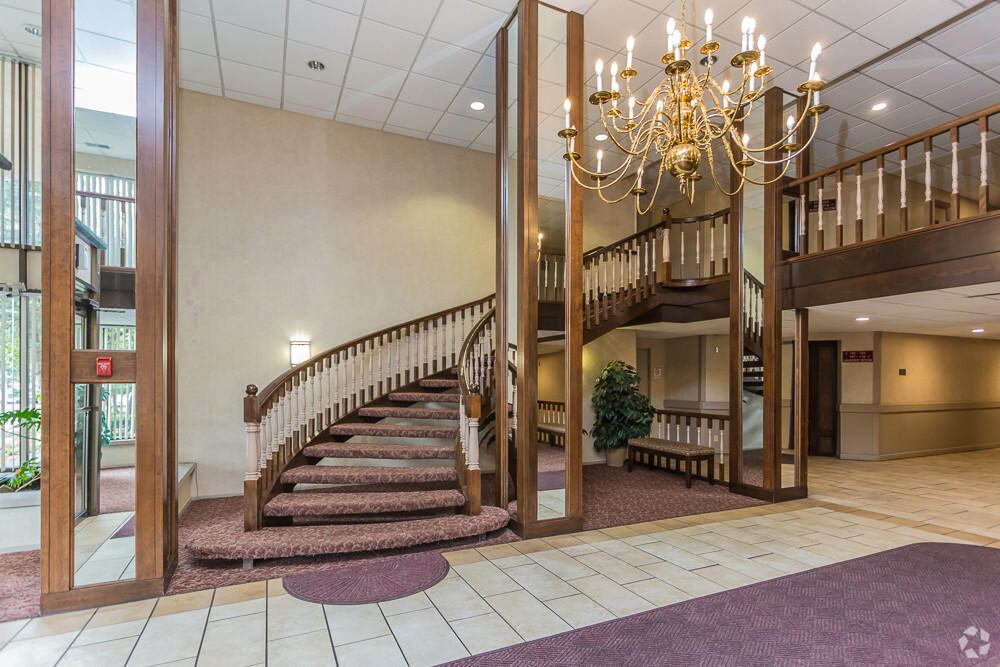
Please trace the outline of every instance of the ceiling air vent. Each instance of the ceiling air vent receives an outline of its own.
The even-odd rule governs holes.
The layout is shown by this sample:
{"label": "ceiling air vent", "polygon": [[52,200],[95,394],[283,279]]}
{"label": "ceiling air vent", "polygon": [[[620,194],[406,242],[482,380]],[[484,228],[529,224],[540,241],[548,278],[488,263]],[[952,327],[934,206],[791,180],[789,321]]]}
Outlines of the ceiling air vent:
{"label": "ceiling air vent", "polygon": [[92,142],[85,142],[85,145],[89,147],[102,149],[106,150],[110,150],[110,146],[103,144],[96,143]]}

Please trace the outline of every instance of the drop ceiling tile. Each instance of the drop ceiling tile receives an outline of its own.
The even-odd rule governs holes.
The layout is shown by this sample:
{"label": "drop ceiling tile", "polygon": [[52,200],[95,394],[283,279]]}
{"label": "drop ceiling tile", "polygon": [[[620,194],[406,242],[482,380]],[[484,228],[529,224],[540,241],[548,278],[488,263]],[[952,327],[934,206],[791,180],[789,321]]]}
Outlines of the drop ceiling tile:
{"label": "drop ceiling tile", "polygon": [[215,56],[217,52],[214,29],[210,18],[187,12],[180,12],[178,20],[178,39],[180,48]]}
{"label": "drop ceiling tile", "polygon": [[905,0],[880,0],[876,2],[871,0],[828,0],[820,5],[816,11],[852,29],[857,29],[865,25],[898,5],[904,4]]}
{"label": "drop ceiling tile", "polygon": [[284,42],[282,38],[251,30],[230,24],[216,22],[216,32],[218,39],[220,58],[279,72],[283,69],[284,55]]}
{"label": "drop ceiling tile", "polygon": [[[584,18],[586,40],[604,49],[614,51],[624,48],[628,37],[638,35],[654,20],[665,27],[665,19],[660,23],[660,16],[657,12],[629,0],[600,0],[589,9]],[[619,64],[624,68],[624,61]]]}
{"label": "drop ceiling tile", "polygon": [[[287,41],[286,46],[284,71],[289,74],[333,85],[342,85],[347,69],[349,59],[347,55],[292,41]],[[317,71],[309,68],[307,63],[316,59],[326,65],[322,71]]]}
{"label": "drop ceiling tile", "polygon": [[382,129],[383,123],[378,122],[368,118],[361,118],[350,116],[346,114],[338,114],[335,119],[339,122],[346,123],[372,129]]}
{"label": "drop ceiling tile", "polygon": [[434,129],[434,134],[441,135],[455,139],[463,140],[466,145],[479,137],[488,124],[482,120],[476,120],[455,114],[445,113]]}
{"label": "drop ceiling tile", "polygon": [[920,42],[894,55],[866,70],[865,74],[870,77],[887,85],[894,86],[901,84],[942,64],[948,60],[947,55],[925,43]]}
{"label": "drop ceiling tile", "polygon": [[444,0],[430,29],[428,36],[444,42],[483,53],[493,39],[506,14],[466,0]]}
{"label": "drop ceiling tile", "polygon": [[283,110],[324,119],[328,120],[332,120],[334,115],[332,112],[320,109],[317,109],[306,106],[291,104],[286,101],[282,106]]}
{"label": "drop ceiling tile", "polygon": [[388,124],[413,130],[427,133],[431,132],[443,114],[441,111],[403,102],[396,102],[388,119]]}
{"label": "drop ceiling tile", "polygon": [[[823,52],[819,62],[821,66],[818,70],[824,80],[830,81],[842,75],[855,68],[858,64],[868,62],[878,57],[886,51],[885,47],[858,34],[851,32],[831,45],[823,45]],[[808,69],[808,58],[802,64]]]}
{"label": "drop ceiling tile", "polygon": [[[741,8],[733,15],[716,27],[718,35],[738,44],[741,43],[741,27],[743,16],[753,17],[757,22],[755,38],[763,33],[769,40],[807,16],[808,10],[790,0],[753,0]],[[813,45],[810,42],[806,49],[806,56]],[[776,51],[775,56],[782,59]]]}
{"label": "drop ceiling tile", "polygon": [[993,2],[991,6],[974,14],[930,37],[927,41],[931,44],[957,57],[997,39],[997,25],[1000,25],[1000,6]]}
{"label": "drop ceiling tile", "polygon": [[496,142],[496,127],[495,123],[491,122],[487,124],[487,125],[476,139],[474,143],[487,146],[492,150],[495,146]]}
{"label": "drop ceiling tile", "polygon": [[484,56],[477,65],[468,79],[468,85],[478,90],[494,93],[496,85],[496,61],[494,57]]}
{"label": "drop ceiling tile", "polygon": [[78,51],[89,64],[134,74],[136,69],[136,43],[124,41],[78,30],[76,34],[76,42]]}
{"label": "drop ceiling tile", "polygon": [[340,87],[300,77],[285,75],[284,80],[284,102],[333,112],[337,106],[337,102],[340,92]]}
{"label": "drop ceiling tile", "polygon": [[303,0],[290,0],[289,9],[287,38],[296,41],[343,53],[350,53],[353,47],[359,20],[357,16]]}
{"label": "drop ceiling tile", "polygon": [[337,113],[356,117],[367,118],[380,124],[385,122],[392,108],[394,100],[354,90],[344,89],[341,95]]}
{"label": "drop ceiling tile", "polygon": [[180,0],[179,7],[181,11],[190,12],[202,16],[211,17],[211,9],[209,0]]}
{"label": "drop ceiling tile", "polygon": [[957,104],[991,93],[997,93],[996,84],[990,79],[980,74],[976,74],[956,83],[952,83],[955,79],[942,79],[942,86],[946,86],[935,92],[925,96],[927,102],[942,109],[950,110]]}
{"label": "drop ceiling tile", "polygon": [[451,83],[411,73],[408,78],[398,96],[401,101],[443,111],[448,108],[461,87]]}
{"label": "drop ceiling tile", "polygon": [[939,0],[907,0],[858,29],[862,35],[889,48],[893,48],[913,37],[922,33],[959,13],[962,9],[957,5]]}
{"label": "drop ceiling tile", "polygon": [[[137,28],[135,8],[126,3],[115,0],[90,0],[85,5],[81,4],[77,8],[75,17],[77,30],[83,30],[127,41],[135,41]],[[26,23],[38,23],[38,17],[32,13],[19,11],[6,7],[0,7],[0,25],[22,25]]]}
{"label": "drop ceiling tile", "polygon": [[274,103],[267,106],[276,106],[281,96],[282,75],[278,72],[222,59],[222,66],[223,86],[226,92],[226,96],[241,99],[228,94],[233,91],[246,96],[252,96],[267,100]]}
{"label": "drop ceiling tile", "polygon": [[954,106],[951,110],[956,116],[963,116],[984,109],[997,103],[997,95],[995,91],[978,98]]}
{"label": "drop ceiling tile", "polygon": [[949,59],[942,64],[932,68],[906,81],[902,86],[908,93],[919,98],[923,98],[942,89],[946,85],[958,83],[970,78],[976,73],[973,69],[954,59]]}
{"label": "drop ceiling tile", "polygon": [[221,83],[218,59],[212,56],[181,49],[178,56],[179,64],[179,78],[185,81],[221,89]]}
{"label": "drop ceiling tile", "polygon": [[465,140],[457,139],[443,135],[433,133],[427,138],[430,140],[463,148],[468,148],[469,142]]}
{"label": "drop ceiling tile", "polygon": [[471,149],[482,152],[490,154],[494,154],[495,150],[494,146],[479,143],[475,142],[468,147]]}
{"label": "drop ceiling tile", "polygon": [[980,71],[985,71],[993,68],[1000,64],[1000,37],[984,45],[970,51],[961,56],[960,60],[966,64]]}
{"label": "drop ceiling tile", "polygon": [[384,131],[403,135],[421,139],[427,139],[429,131],[416,130],[404,127],[387,124],[383,127]]}
{"label": "drop ceiling tile", "polygon": [[[517,5],[517,0],[474,0],[477,3],[506,14],[513,12]],[[557,2],[549,3],[568,11],[580,11],[580,5],[590,5],[590,0],[562,0]],[[567,4],[572,6],[566,7]]]}
{"label": "drop ceiling tile", "polygon": [[352,56],[404,70],[409,70],[421,45],[423,38],[417,34],[371,21],[362,19]]}
{"label": "drop ceiling tile", "polygon": [[364,9],[364,18],[417,33],[425,34],[429,28],[440,5],[441,0],[408,0],[402,3],[397,0],[367,0]]}
{"label": "drop ceiling tile", "polygon": [[[465,116],[473,119],[491,121],[495,116],[495,107],[496,101],[494,95],[467,87],[461,89],[448,109],[449,112]],[[486,105],[483,110],[477,111],[471,109],[470,104],[474,102],[481,102]]]}
{"label": "drop ceiling tile", "polygon": [[844,110],[887,90],[887,85],[863,75],[857,75],[827,88],[822,93],[822,101],[837,110]]}
{"label": "drop ceiling tile", "polygon": [[364,91],[384,97],[396,98],[406,78],[406,72],[401,70],[353,57],[350,61],[345,81],[345,87]]}
{"label": "drop ceiling tile", "polygon": [[413,66],[412,72],[456,83],[464,83],[481,59],[482,54],[450,45],[429,38],[424,40]]}
{"label": "drop ceiling tile", "polygon": [[188,81],[181,79],[179,81],[179,87],[188,90],[201,93],[222,96],[222,91],[221,87],[205,85],[200,83]]}
{"label": "drop ceiling tile", "polygon": [[227,89],[226,94],[227,98],[243,102],[259,105],[276,109],[280,109],[280,103],[276,100],[250,94],[247,94]]}
{"label": "drop ceiling tile", "polygon": [[[815,43],[819,43],[823,48],[834,44],[849,33],[848,29],[833,21],[815,13],[810,13],[776,35],[768,31],[766,27],[758,26],[759,34],[763,34],[767,37],[766,54],[787,63],[800,64],[807,60]],[[818,61],[818,70],[825,80],[831,80],[834,75],[830,68],[838,67],[838,62],[827,54],[822,54]],[[844,69],[842,63],[839,68]],[[852,58],[853,62],[859,61]]]}
{"label": "drop ceiling tile", "polygon": [[313,2],[331,8],[356,15],[360,15],[364,4],[364,0],[310,0]]}
{"label": "drop ceiling tile", "polygon": [[283,36],[285,32],[285,23],[287,3],[273,0],[212,0],[215,22],[222,22],[236,25],[272,35]]}

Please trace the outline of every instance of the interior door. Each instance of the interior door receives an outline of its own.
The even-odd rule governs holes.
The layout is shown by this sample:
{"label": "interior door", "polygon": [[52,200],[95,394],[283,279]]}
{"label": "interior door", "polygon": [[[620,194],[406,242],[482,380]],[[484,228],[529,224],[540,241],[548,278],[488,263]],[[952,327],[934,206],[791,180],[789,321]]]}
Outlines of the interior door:
{"label": "interior door", "polygon": [[809,438],[808,453],[812,456],[839,456],[839,345],[837,341],[810,341],[809,346]]}

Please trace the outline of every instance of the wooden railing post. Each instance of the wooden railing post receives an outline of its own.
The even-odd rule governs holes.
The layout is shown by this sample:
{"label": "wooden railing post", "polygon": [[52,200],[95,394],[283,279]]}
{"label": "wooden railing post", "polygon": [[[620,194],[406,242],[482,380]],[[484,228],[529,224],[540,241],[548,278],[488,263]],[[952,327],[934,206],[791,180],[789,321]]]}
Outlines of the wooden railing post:
{"label": "wooden railing post", "polygon": [[247,437],[245,464],[244,499],[244,523],[246,531],[254,531],[260,528],[260,511],[259,482],[261,475],[260,416],[257,399],[257,387],[252,384],[246,387],[246,395],[244,399],[244,420]]}

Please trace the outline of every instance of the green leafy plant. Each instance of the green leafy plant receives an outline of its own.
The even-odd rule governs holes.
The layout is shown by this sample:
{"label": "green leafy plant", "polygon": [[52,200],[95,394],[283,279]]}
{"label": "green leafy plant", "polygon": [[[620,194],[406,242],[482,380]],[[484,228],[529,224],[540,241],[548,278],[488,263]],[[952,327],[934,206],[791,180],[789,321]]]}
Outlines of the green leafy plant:
{"label": "green leafy plant", "polygon": [[39,458],[32,458],[23,462],[15,471],[6,473],[0,474],[0,485],[12,491],[18,491],[24,488],[32,486],[40,477],[41,473]]}
{"label": "green leafy plant", "polygon": [[649,427],[655,415],[655,411],[648,398],[639,392],[639,375],[634,367],[619,360],[609,362],[596,381],[592,401],[595,414],[595,421],[590,433],[593,437],[595,450],[617,449],[626,446],[628,439],[646,437],[649,433]]}
{"label": "green leafy plant", "polygon": [[[41,418],[40,411],[36,408],[30,408],[28,409],[11,411],[0,413],[0,428],[14,425],[12,426],[24,429],[30,433],[39,431],[41,427]],[[33,437],[29,435],[33,439],[38,439]]]}
{"label": "green leafy plant", "polygon": [[[0,485],[13,491],[17,491],[30,486],[40,477],[40,461],[36,458],[25,460],[15,471],[0,474]],[[41,418],[40,411],[36,408],[11,411],[0,413],[0,428],[14,427],[23,429],[29,438],[38,439],[30,433],[37,433],[41,427]]]}

